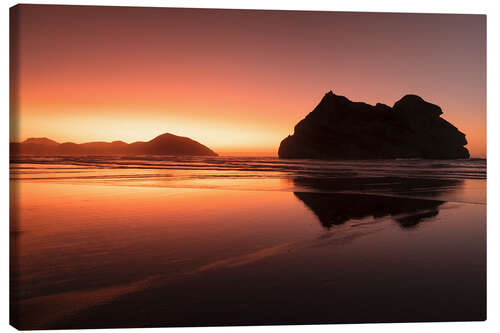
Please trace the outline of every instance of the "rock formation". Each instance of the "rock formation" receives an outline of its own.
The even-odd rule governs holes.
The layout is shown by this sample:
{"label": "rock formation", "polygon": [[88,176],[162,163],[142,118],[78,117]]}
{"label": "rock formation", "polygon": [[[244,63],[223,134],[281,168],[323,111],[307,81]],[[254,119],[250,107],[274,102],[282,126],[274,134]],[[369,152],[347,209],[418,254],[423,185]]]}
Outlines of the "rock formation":
{"label": "rock formation", "polygon": [[330,91],[323,98],[316,108],[295,126],[293,135],[287,137],[281,142],[278,153],[280,158],[343,159],[406,158],[452,159],[457,158],[469,158],[469,151],[464,147],[467,143],[465,135],[454,126],[439,116],[443,113],[440,107],[425,101],[421,97],[414,95],[406,95],[391,107],[379,103],[374,106],[360,102],[353,102],[343,96],[339,96]]}
{"label": "rock formation", "polygon": [[45,138],[31,138],[19,143],[10,143],[11,154],[50,155],[78,155],[82,154],[91,155],[178,155],[201,156],[217,156],[217,154],[207,147],[189,138],[166,133],[158,136],[147,142],[136,142],[129,144],[122,141],[104,142],[92,142],[80,144],[76,144],[71,142],[61,143]]}

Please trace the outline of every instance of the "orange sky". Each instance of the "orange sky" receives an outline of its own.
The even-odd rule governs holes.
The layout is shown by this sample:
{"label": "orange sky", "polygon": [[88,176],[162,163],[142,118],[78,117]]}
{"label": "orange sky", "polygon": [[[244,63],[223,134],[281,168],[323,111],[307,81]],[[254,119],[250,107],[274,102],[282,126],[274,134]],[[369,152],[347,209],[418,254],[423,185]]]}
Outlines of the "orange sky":
{"label": "orange sky", "polygon": [[472,157],[486,157],[486,17],[478,15],[436,15],[269,11],[205,10],[181,9],[21,5],[12,10],[12,75],[11,140],[23,140],[29,137],[49,137],[59,142],[70,141],[76,142],[122,140],[128,142],[151,139],[164,132],[191,137],[219,153],[276,154],[280,141],[293,131],[293,126],[313,109],[327,91],[331,90],[352,100],[373,104],[380,102],[390,105],[407,93],[417,94],[443,108],[444,117],[466,133]]}

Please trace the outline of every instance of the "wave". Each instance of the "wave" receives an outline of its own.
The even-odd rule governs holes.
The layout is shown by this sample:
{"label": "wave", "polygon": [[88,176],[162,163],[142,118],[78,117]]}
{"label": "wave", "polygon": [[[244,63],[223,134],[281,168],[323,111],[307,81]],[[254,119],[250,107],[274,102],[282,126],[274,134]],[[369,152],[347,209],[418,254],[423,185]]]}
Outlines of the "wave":
{"label": "wave", "polygon": [[482,159],[458,160],[430,160],[408,159],[378,160],[353,160],[331,161],[309,160],[285,160],[272,157],[190,157],[168,156],[54,156],[47,157],[30,156],[15,156],[10,159],[11,169],[18,173],[30,170],[40,170],[54,168],[66,170],[70,168],[74,170],[78,168],[83,171],[105,169],[172,170],[228,171],[262,173],[277,172],[290,175],[306,175],[322,177],[382,176],[389,175],[448,178],[471,179],[486,179],[486,160]]}

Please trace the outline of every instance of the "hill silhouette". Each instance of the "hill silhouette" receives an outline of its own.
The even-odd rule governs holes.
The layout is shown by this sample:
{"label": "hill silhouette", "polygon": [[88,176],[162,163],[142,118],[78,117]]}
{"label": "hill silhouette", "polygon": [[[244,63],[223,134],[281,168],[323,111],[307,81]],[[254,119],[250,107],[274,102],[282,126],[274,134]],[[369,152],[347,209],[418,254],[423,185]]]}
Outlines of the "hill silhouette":
{"label": "hill silhouette", "polygon": [[440,107],[424,100],[420,97],[415,95],[406,95],[392,107],[379,103],[374,106],[360,102],[353,102],[343,96],[336,95],[331,91],[325,95],[316,108],[295,126],[293,135],[287,137],[281,142],[278,153],[280,158],[346,159],[397,158],[425,158],[440,159],[469,158],[469,151],[464,147],[467,143],[465,135],[449,122],[440,117],[442,111]]}
{"label": "hill silhouette", "polygon": [[24,141],[23,143],[26,144],[31,144],[36,145],[34,144],[40,145],[55,146],[59,144],[55,141],[44,137],[42,138],[30,138]]}
{"label": "hill silhouette", "polygon": [[10,148],[11,154],[50,155],[78,155],[82,154],[93,155],[110,155],[114,154],[135,155],[176,155],[199,156],[218,156],[215,152],[198,142],[186,137],[177,136],[169,133],[164,133],[147,142],[136,142],[129,144],[122,141],[104,142],[91,142],[79,144],[70,142],[60,143],[47,138],[30,138],[20,143],[11,143]]}

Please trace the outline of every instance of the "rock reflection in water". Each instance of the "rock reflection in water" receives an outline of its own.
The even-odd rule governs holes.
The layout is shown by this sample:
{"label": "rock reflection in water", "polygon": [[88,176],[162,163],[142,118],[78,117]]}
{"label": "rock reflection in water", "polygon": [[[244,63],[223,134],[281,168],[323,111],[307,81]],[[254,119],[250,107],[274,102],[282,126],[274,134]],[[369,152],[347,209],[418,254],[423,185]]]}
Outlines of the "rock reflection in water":
{"label": "rock reflection in water", "polygon": [[[337,178],[323,179],[300,177],[296,177],[293,181],[295,185],[308,190],[315,190],[315,192],[305,191],[297,191],[293,194],[313,212],[324,227],[329,229],[333,226],[342,224],[352,219],[360,219],[368,217],[378,218],[389,216],[402,227],[407,228],[413,227],[422,221],[436,217],[439,213],[439,207],[446,201],[433,199],[446,192],[455,191],[463,182],[459,180],[424,178],[383,177],[365,178]],[[365,193],[342,193],[347,191],[362,191]],[[410,198],[411,194],[420,198]],[[404,197],[398,196],[404,192]]]}
{"label": "rock reflection in water", "polygon": [[334,225],[340,225],[352,219],[360,219],[371,216],[378,218],[386,216],[390,216],[403,227],[408,228],[416,225],[423,220],[437,216],[440,213],[438,208],[444,201],[405,198],[358,194],[328,193],[302,192],[294,192],[295,196],[310,208],[325,228],[330,228]]}

